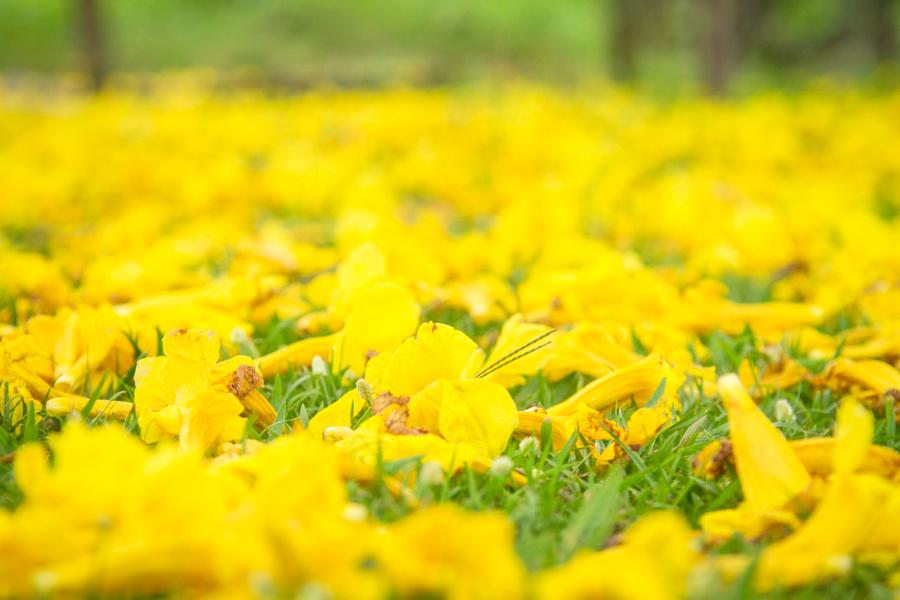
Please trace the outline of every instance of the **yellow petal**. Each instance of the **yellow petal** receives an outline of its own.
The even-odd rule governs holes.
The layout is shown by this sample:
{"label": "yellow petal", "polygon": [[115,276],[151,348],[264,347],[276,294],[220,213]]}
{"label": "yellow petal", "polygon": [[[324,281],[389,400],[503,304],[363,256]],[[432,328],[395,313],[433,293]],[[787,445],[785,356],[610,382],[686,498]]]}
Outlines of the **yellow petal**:
{"label": "yellow petal", "polygon": [[255,423],[258,429],[263,429],[272,425],[277,417],[277,413],[271,403],[257,390],[255,390],[239,399],[247,414],[253,414],[256,418]]}
{"label": "yellow petal", "polygon": [[163,346],[166,360],[161,364],[163,372],[162,376],[165,384],[174,395],[174,402],[184,402],[210,385],[210,374],[219,357],[220,349],[220,341],[218,336],[213,330],[182,329],[169,332],[163,339]]}
{"label": "yellow petal", "polygon": [[[792,448],[810,474],[824,476],[832,473],[837,442],[834,438],[819,437],[794,440],[790,442]],[[887,447],[869,444],[861,462],[856,468],[860,471],[879,475],[887,479],[895,479],[900,473],[900,455],[897,451]]]}
{"label": "yellow petal", "polygon": [[672,413],[671,409],[663,405],[658,405],[651,408],[646,407],[637,409],[629,418],[626,427],[627,433],[625,442],[630,445],[643,445],[650,441],[656,434],[661,429],[672,420]]}
{"label": "yellow petal", "polygon": [[[524,322],[522,315],[514,315],[504,323],[494,347],[484,364],[491,365],[540,336],[549,332],[551,328],[542,324]],[[519,386],[523,381],[522,375],[535,374],[542,366],[550,352],[553,344],[551,338],[547,338],[522,351],[525,352],[549,341],[550,345],[529,353],[496,370],[488,378],[507,387]]]}
{"label": "yellow petal", "polygon": [[210,389],[199,394],[191,400],[187,408],[187,415],[184,419],[179,434],[180,441],[183,446],[205,450],[213,447],[225,441],[234,441],[240,439],[243,435],[245,419],[239,417],[243,409],[241,403],[230,393]]}
{"label": "yellow petal", "polygon": [[410,292],[404,287],[392,282],[378,282],[360,289],[355,293],[345,325],[335,345],[334,355],[336,367],[349,367],[352,372],[359,374],[363,372],[367,360],[371,355],[395,349],[406,339],[414,333],[419,321],[419,306]]}
{"label": "yellow petal", "polygon": [[542,434],[543,427],[545,422],[549,422],[551,427],[552,444],[554,449],[561,449],[569,439],[571,432],[562,418],[549,416],[546,411],[520,411],[518,414],[518,423],[516,427],[515,433],[523,435],[534,436],[539,438]]}
{"label": "yellow petal", "polygon": [[671,394],[680,387],[682,378],[665,364],[659,355],[654,353],[640,361],[617,370],[595,380],[562,402],[549,408],[548,413],[552,415],[572,415],[580,404],[601,411],[622,402],[629,401],[633,398],[640,406],[651,398],[663,379],[666,379],[665,394]]}
{"label": "yellow petal", "polygon": [[518,415],[515,404],[507,391],[498,384],[483,380],[462,380],[460,381],[441,381],[434,384],[440,387],[441,397],[438,423],[441,436],[448,441],[470,444],[490,456],[496,456],[503,452],[511,435],[518,423]]}
{"label": "yellow petal", "polygon": [[736,375],[730,374],[719,378],[718,389],[727,413],[735,463],[746,503],[754,510],[762,511],[779,509],[810,485],[811,478],[790,445],[752,400]]}
{"label": "yellow petal", "polygon": [[847,398],[838,409],[835,436],[836,444],[833,457],[835,473],[848,473],[854,471],[863,464],[874,433],[874,421],[871,413],[854,400]]}
{"label": "yellow petal", "polygon": [[589,323],[580,323],[570,331],[555,334],[555,339],[544,366],[544,374],[552,381],[558,380],[572,372],[578,372],[598,377],[641,360],[641,356],[625,348],[616,342],[605,327]]}
{"label": "yellow petal", "polygon": [[483,362],[483,354],[475,343],[463,333],[447,325],[428,322],[420,325],[415,337],[407,339],[393,354],[390,361],[383,372],[381,386],[395,396],[411,397],[434,381],[441,379],[456,379],[474,374]]}
{"label": "yellow petal", "polygon": [[350,427],[354,417],[366,408],[366,404],[359,396],[355,388],[343,394],[343,396],[333,403],[320,410],[310,419],[307,430],[315,439],[321,439],[326,428],[337,426],[342,427]]}
{"label": "yellow petal", "polygon": [[339,266],[336,273],[337,281],[337,302],[348,299],[359,289],[377,280],[385,275],[385,260],[383,255],[376,245],[371,243],[365,243],[352,250]]}
{"label": "yellow petal", "polygon": [[365,374],[365,379],[373,389],[383,389],[382,381],[384,373],[392,357],[392,352],[383,352],[374,356],[366,363]]}
{"label": "yellow petal", "polygon": [[218,335],[211,330],[188,329],[190,330],[175,330],[166,334],[162,340],[165,357],[187,361],[195,364],[206,371],[210,371],[219,359],[221,343]]}
{"label": "yellow petal", "polygon": [[864,544],[879,521],[880,512],[890,495],[890,486],[879,478],[863,475],[851,475],[836,478],[810,518],[792,535],[767,547],[761,555],[756,573],[757,586],[765,591],[774,587],[799,585],[828,576],[844,574],[850,565],[850,559]]}
{"label": "yellow petal", "polygon": [[41,444],[31,443],[22,446],[16,451],[14,469],[16,483],[25,495],[37,495],[49,476],[50,470],[47,451]]}
{"label": "yellow petal", "polygon": [[[127,418],[135,407],[133,403],[129,402],[112,400],[96,399],[88,416],[93,417],[101,416],[121,420]],[[64,416],[74,412],[81,412],[90,402],[89,398],[77,396],[60,396],[46,400],[45,407],[49,415]]]}
{"label": "yellow petal", "polygon": [[443,398],[446,392],[442,381],[436,381],[414,395],[408,405],[409,417],[407,423],[409,427],[422,429],[430,433],[439,433],[439,419]]}
{"label": "yellow petal", "polygon": [[846,381],[852,384],[858,385],[874,391],[881,395],[891,390],[900,390],[900,372],[888,363],[878,360],[861,360],[839,359],[833,363],[828,372],[826,377],[835,377]]}

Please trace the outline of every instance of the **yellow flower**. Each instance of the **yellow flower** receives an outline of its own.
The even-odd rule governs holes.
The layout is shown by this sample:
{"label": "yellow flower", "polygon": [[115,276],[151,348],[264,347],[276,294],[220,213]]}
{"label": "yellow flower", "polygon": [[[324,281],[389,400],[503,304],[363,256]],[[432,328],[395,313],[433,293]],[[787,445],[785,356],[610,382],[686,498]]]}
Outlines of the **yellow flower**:
{"label": "yellow flower", "polygon": [[241,413],[252,412],[263,426],[274,421],[274,411],[265,399],[256,394],[256,388],[262,384],[262,377],[249,357],[238,356],[218,364],[220,345],[218,337],[214,332],[201,330],[176,330],[163,337],[164,356],[141,359],[138,363],[135,378],[135,407],[142,438],[150,444],[166,437],[178,437],[183,444],[205,449],[217,446],[220,442],[241,439],[246,423]]}
{"label": "yellow flower", "polygon": [[475,448],[480,455],[493,457],[499,455],[505,449],[511,433],[519,422],[515,406],[508,394],[499,384],[490,381],[472,379],[468,380],[437,380],[411,398],[408,406],[409,417],[405,425],[437,434],[449,442],[467,444]]}
{"label": "yellow flower", "polygon": [[74,412],[81,412],[91,405],[88,417],[106,417],[118,420],[124,420],[129,416],[134,408],[134,403],[125,401],[97,399],[93,401],[89,398],[77,396],[60,396],[48,398],[44,405],[48,414],[58,416],[65,416]]}
{"label": "yellow flower", "polygon": [[[139,591],[153,594],[179,589],[201,589],[236,584],[255,568],[263,568],[266,555],[251,553],[259,548],[252,539],[241,539],[241,525],[225,517],[236,509],[230,486],[205,468],[198,455],[178,453],[169,447],[153,451],[119,427],[109,426],[89,430],[71,422],[61,434],[49,440],[55,458],[51,467],[43,448],[37,445],[21,447],[16,462],[16,479],[26,498],[14,514],[4,513],[0,521],[0,544],[9,560],[0,561],[0,593],[6,596],[63,595],[121,595]],[[241,560],[231,560],[243,550],[247,551]]]}
{"label": "yellow flower", "polygon": [[355,288],[349,300],[343,327],[337,334],[307,338],[281,348],[258,359],[256,364],[266,378],[292,369],[311,365],[313,357],[331,358],[334,369],[349,368],[352,373],[361,373],[370,359],[376,354],[393,350],[416,329],[419,321],[419,306],[409,291],[398,284],[387,281],[374,281]]}
{"label": "yellow flower", "polygon": [[346,321],[335,342],[333,352],[335,366],[339,368],[347,366],[353,373],[362,373],[367,361],[375,354],[394,350],[415,330],[419,322],[419,307],[412,295],[407,289],[395,283],[382,281],[374,283],[358,290],[354,294]]}
{"label": "yellow flower", "polygon": [[347,393],[333,405],[324,409],[310,420],[309,430],[319,436],[331,427],[349,427],[354,415],[368,405],[373,414],[357,431],[338,444],[346,450],[358,453],[372,463],[380,449],[386,459],[424,455],[448,468],[458,468],[477,457],[488,459],[502,452],[518,422],[516,407],[505,388],[494,382],[474,377],[483,363],[483,352],[464,334],[448,326],[429,322],[421,325],[415,337],[407,339],[393,353],[380,355],[368,363],[363,398],[360,394],[360,387]]}
{"label": "yellow flower", "polygon": [[536,583],[536,597],[542,600],[565,599],[615,598],[623,600],[658,600],[683,598],[687,592],[689,576],[700,558],[692,543],[694,535],[681,517],[673,513],[660,512],[646,515],[625,532],[624,542],[619,546],[597,552],[582,552],[563,566],[548,570],[538,575]]}
{"label": "yellow flower", "polygon": [[852,557],[866,550],[888,550],[897,553],[900,548],[896,534],[900,533],[900,505],[896,500],[900,487],[876,476],[854,473],[863,462],[873,429],[872,416],[854,401],[846,401],[839,411],[833,459],[834,474],[822,499],[811,516],[794,534],[765,548],[760,558],[755,575],[757,586],[764,590],[775,587],[798,585],[824,577],[843,574],[850,568]]}
{"label": "yellow flower", "polygon": [[504,515],[491,512],[468,513],[454,505],[444,504],[424,509],[391,526],[378,547],[377,558],[382,565],[392,587],[405,597],[438,596],[453,599],[521,598],[523,594],[524,570],[513,548],[514,532],[512,525]]}

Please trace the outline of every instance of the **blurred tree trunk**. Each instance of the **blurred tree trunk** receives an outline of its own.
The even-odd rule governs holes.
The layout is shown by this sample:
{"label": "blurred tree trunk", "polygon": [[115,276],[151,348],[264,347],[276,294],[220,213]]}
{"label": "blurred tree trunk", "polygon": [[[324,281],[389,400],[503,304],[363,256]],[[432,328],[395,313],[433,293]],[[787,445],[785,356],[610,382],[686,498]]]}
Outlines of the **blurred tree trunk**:
{"label": "blurred tree trunk", "polygon": [[874,57],[879,63],[896,59],[896,31],[893,10],[894,0],[871,0],[871,23],[870,34]]}
{"label": "blurred tree trunk", "polygon": [[640,44],[640,3],[636,0],[612,0],[612,41],[611,56],[613,76],[616,80],[626,82],[632,80],[636,73],[638,56]]}
{"label": "blurred tree trunk", "polygon": [[737,36],[737,0],[703,0],[701,3],[704,13],[702,40],[699,46],[700,52],[700,64],[703,80],[707,91],[713,94],[721,94],[726,91],[731,74],[736,64]]}
{"label": "blurred tree trunk", "polygon": [[107,70],[101,12],[99,0],[77,0],[77,17],[79,33],[86,69],[92,88],[96,91],[102,88],[106,78]]}

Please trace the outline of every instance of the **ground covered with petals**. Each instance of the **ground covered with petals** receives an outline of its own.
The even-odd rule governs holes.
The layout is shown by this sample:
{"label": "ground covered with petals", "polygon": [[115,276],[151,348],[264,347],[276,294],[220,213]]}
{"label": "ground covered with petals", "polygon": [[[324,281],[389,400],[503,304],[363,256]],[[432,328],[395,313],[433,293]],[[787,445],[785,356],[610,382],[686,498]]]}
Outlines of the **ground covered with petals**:
{"label": "ground covered with petals", "polygon": [[207,86],[192,76],[127,85],[89,99],[56,86],[21,85],[0,91],[0,559],[0,597],[602,598],[895,597],[900,593],[900,151],[900,95],[825,89],[720,102],[696,99],[663,104],[606,88],[561,91],[522,86],[441,91],[323,91],[291,96]]}

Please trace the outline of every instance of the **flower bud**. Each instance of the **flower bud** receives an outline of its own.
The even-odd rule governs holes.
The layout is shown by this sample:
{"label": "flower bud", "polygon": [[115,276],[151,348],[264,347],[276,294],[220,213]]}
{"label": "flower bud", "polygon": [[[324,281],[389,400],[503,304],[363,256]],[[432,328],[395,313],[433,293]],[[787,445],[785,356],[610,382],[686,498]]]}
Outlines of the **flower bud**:
{"label": "flower bud", "polygon": [[779,422],[791,422],[795,420],[795,416],[794,411],[790,403],[786,399],[782,398],[776,401],[774,411],[775,420]]}
{"label": "flower bud", "polygon": [[427,461],[422,463],[418,477],[418,482],[423,485],[428,486],[434,486],[441,485],[444,480],[443,468],[437,462],[431,461]]}
{"label": "flower bud", "polygon": [[492,477],[501,478],[507,477],[512,470],[514,466],[512,459],[507,456],[503,455],[493,459],[490,467],[489,472]]}
{"label": "flower bud", "polygon": [[316,355],[312,358],[311,365],[311,372],[316,375],[323,376],[328,374],[328,366],[324,360],[321,356]]}
{"label": "flower bud", "polygon": [[373,406],[376,398],[376,395],[371,385],[365,379],[361,378],[356,381],[356,389],[359,396],[369,407]]}

